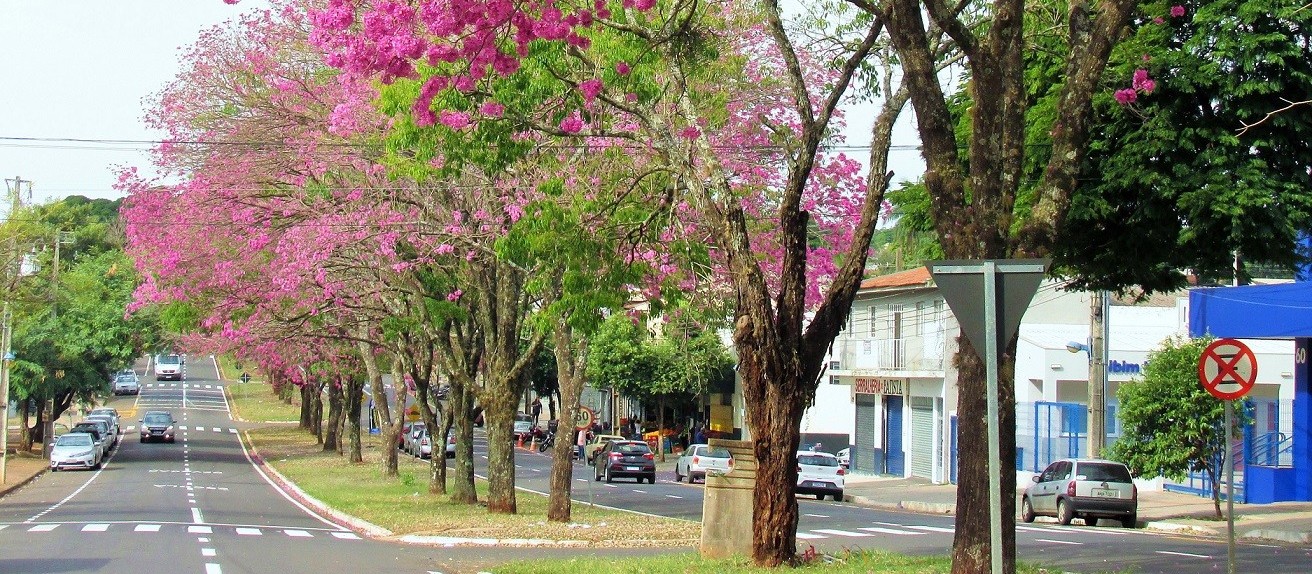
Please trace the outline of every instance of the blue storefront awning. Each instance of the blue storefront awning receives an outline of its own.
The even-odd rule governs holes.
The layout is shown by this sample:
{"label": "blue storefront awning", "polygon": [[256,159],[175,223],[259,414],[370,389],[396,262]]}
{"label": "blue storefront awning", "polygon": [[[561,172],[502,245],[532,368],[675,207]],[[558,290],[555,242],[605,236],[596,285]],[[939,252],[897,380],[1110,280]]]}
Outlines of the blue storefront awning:
{"label": "blue storefront awning", "polygon": [[1191,337],[1278,338],[1312,337],[1312,282],[1296,282],[1296,283],[1231,287],[1199,288],[1191,290],[1189,296],[1189,333]]}

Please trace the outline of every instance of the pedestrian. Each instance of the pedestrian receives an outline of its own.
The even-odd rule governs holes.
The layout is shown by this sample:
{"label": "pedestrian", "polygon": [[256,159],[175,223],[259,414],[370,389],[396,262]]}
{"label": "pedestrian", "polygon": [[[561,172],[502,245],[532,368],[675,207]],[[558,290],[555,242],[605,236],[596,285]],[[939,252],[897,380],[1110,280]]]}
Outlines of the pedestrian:
{"label": "pedestrian", "polygon": [[706,442],[706,438],[705,433],[703,428],[700,424],[696,426],[694,433],[694,440],[693,438],[695,444],[703,444]]}
{"label": "pedestrian", "polygon": [[540,397],[536,397],[532,403],[531,408],[531,414],[535,425],[539,419],[542,408]]}
{"label": "pedestrian", "polygon": [[578,453],[578,457],[580,460],[584,460],[585,454],[585,447],[587,443],[587,436],[590,431],[580,430],[576,432],[577,436],[576,442]]}

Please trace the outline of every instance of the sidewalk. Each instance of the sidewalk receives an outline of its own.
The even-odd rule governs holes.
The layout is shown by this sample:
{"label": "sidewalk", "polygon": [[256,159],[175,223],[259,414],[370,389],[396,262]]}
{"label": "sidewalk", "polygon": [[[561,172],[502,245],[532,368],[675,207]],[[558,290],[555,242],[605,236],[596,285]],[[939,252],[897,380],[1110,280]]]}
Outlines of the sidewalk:
{"label": "sidewalk", "polygon": [[11,452],[7,458],[6,477],[4,484],[0,484],[0,498],[33,480],[48,469],[48,461],[38,456],[25,453],[17,454]]}
{"label": "sidewalk", "polygon": [[[892,478],[857,474],[847,476],[844,500],[862,505],[938,514],[955,514],[956,485],[937,485],[919,478]],[[1217,521],[1211,499],[1185,494],[1162,491],[1139,491],[1138,519],[1145,528],[1206,536],[1225,536],[1228,523],[1223,519]],[[1235,504],[1235,532],[1237,538],[1262,539],[1312,545],[1312,502],[1283,502],[1263,505]],[[1051,521],[1040,516],[1039,521]]]}

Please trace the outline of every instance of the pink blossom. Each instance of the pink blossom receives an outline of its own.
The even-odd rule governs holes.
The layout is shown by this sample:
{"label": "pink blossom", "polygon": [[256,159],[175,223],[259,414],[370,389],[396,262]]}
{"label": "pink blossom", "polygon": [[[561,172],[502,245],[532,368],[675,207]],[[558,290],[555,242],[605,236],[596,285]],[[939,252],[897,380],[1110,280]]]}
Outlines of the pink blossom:
{"label": "pink blossom", "polygon": [[579,89],[587,103],[592,103],[603,89],[603,85],[600,79],[593,79],[585,80],[579,84]]}
{"label": "pink blossom", "polygon": [[498,118],[503,116],[505,110],[505,106],[495,101],[488,101],[481,104],[479,108],[479,114],[487,117]]}
{"label": "pink blossom", "polygon": [[440,115],[440,123],[454,129],[462,129],[470,125],[470,117],[468,113],[448,110],[443,110]]}
{"label": "pink blossom", "polygon": [[691,140],[696,138],[700,136],[701,134],[700,130],[695,126],[686,126],[679,133],[680,137]]}
{"label": "pink blossom", "polygon": [[1154,24],[1158,24],[1159,25],[1164,23],[1165,21],[1163,18],[1159,17],[1154,17],[1153,22]]}
{"label": "pink blossom", "polygon": [[1117,91],[1113,94],[1116,101],[1122,105],[1127,105],[1136,101],[1137,99],[1137,92],[1131,88],[1126,88]]}
{"label": "pink blossom", "polygon": [[1155,84],[1149,77],[1147,69],[1138,69],[1133,73],[1132,88],[1147,93],[1151,93]]}
{"label": "pink blossom", "polygon": [[584,122],[577,112],[565,118],[559,123],[559,128],[566,133],[573,134],[579,133],[584,128]]}
{"label": "pink blossom", "polygon": [[462,295],[462,290],[458,289],[451,292],[447,295],[447,300],[453,302],[459,300]]}
{"label": "pink blossom", "polygon": [[630,67],[628,63],[624,61],[619,61],[616,65],[615,69],[618,74],[623,76],[627,76],[631,71]]}
{"label": "pink blossom", "polygon": [[1175,5],[1170,8],[1170,16],[1177,18],[1184,16],[1186,12],[1185,8],[1181,5]]}
{"label": "pink blossom", "polygon": [[656,0],[633,0],[633,6],[636,10],[641,11],[647,11],[654,7]]}

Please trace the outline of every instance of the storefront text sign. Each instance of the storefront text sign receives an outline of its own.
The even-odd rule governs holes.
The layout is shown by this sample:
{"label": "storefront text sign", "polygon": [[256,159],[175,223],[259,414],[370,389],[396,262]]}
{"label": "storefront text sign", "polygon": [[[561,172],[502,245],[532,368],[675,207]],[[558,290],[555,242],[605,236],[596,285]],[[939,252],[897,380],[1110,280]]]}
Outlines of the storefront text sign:
{"label": "storefront text sign", "polygon": [[901,395],[905,395],[905,379],[869,378],[855,378],[855,392],[865,394]]}

